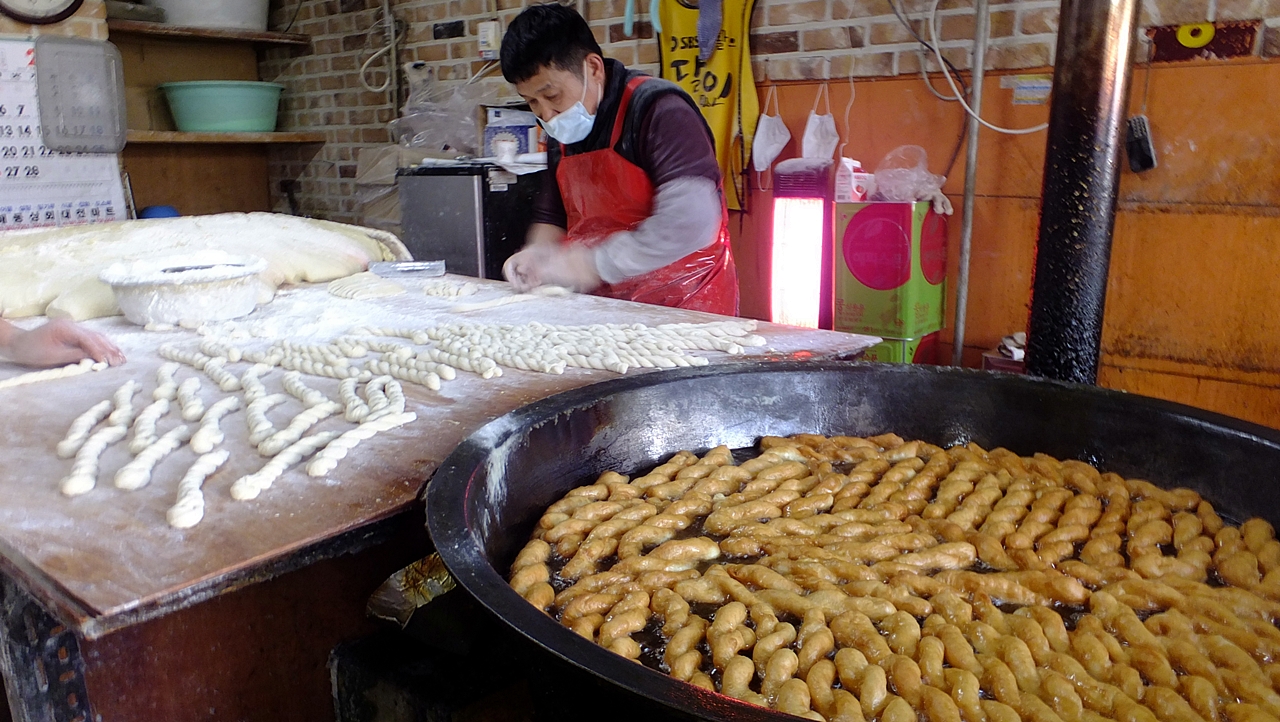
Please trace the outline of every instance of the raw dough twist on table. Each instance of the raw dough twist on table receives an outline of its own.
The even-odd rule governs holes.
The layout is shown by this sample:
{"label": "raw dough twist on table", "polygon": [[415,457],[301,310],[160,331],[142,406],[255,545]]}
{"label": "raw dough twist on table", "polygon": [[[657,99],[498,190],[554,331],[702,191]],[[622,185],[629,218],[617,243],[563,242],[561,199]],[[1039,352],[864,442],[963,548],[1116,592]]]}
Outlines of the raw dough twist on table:
{"label": "raw dough twist on table", "polygon": [[157,438],[156,427],[159,420],[169,411],[171,404],[169,399],[162,397],[155,400],[141,411],[136,418],[133,425],[133,437],[130,442],[129,449],[132,454],[136,455],[155,442]]}
{"label": "raw dough twist on table", "polygon": [[117,389],[111,401],[114,410],[107,417],[107,424],[91,435],[78,449],[70,473],[60,484],[60,491],[67,496],[77,496],[88,492],[95,488],[100,456],[107,447],[121,440],[127,435],[133,415],[132,397],[137,392],[137,383],[130,380]]}
{"label": "raw dough twist on table", "polygon": [[246,404],[250,404],[257,400],[266,396],[266,389],[260,380],[261,375],[269,373],[273,367],[259,363],[252,366],[243,373],[240,380]]}
{"label": "raw dough twist on table", "polygon": [[200,351],[208,356],[225,358],[227,363],[236,363],[242,360],[243,351],[231,341],[213,336],[205,336],[199,344]]}
{"label": "raw dough twist on table", "polygon": [[197,421],[203,416],[205,409],[204,401],[198,396],[201,385],[199,377],[190,377],[181,382],[178,387],[176,397],[181,409],[182,418],[186,421]]}
{"label": "raw dough twist on table", "polygon": [[230,392],[240,390],[241,384],[239,377],[225,368],[225,362],[222,357],[216,357],[207,362],[202,370],[208,378],[224,392]]}
{"label": "raw dough twist on table", "polygon": [[205,453],[196,460],[179,482],[176,502],[167,512],[166,519],[173,528],[184,529],[195,526],[204,516],[204,497],[202,488],[205,480],[226,462],[230,454],[229,450],[223,449],[215,452]]}
{"label": "raw dough twist on table", "polygon": [[386,402],[375,409],[371,408],[364,421],[374,421],[389,415],[404,414],[406,402],[401,384],[397,381],[391,380],[386,383],[385,390]]}
{"label": "raw dough twist on table", "polygon": [[178,384],[175,380],[175,376],[181,365],[175,362],[167,362],[158,368],[156,376],[156,387],[153,391],[152,396],[153,400],[165,399],[171,401],[176,400]]}
{"label": "raw dough twist on table", "polygon": [[337,432],[321,432],[301,439],[293,443],[267,462],[259,471],[238,479],[232,486],[230,492],[232,497],[238,500],[248,500],[256,498],[260,493],[270,487],[287,469],[321,448],[338,436]]}
{"label": "raw dough twist on table", "polygon": [[64,439],[58,443],[56,449],[57,455],[61,458],[69,458],[75,455],[88,437],[91,431],[109,415],[113,406],[112,400],[107,399],[96,404],[76,418],[70,426]]}
{"label": "raw dough twist on table", "polygon": [[257,446],[258,452],[264,456],[274,456],[299,440],[313,425],[344,409],[341,404],[327,400],[305,410],[294,417],[286,427],[265,439]]}
{"label": "raw dough twist on table", "polygon": [[[610,471],[551,505],[512,567],[511,585],[517,593],[587,639],[693,684],[809,719],[893,722],[1068,722],[1262,722],[1280,719],[1280,631],[1280,545],[1270,524],[1258,518],[1231,527],[1196,493],[1102,472],[1087,464],[970,445],[944,448],[887,434],[867,439],[800,434],[790,438],[764,437],[758,457],[738,463],[725,446],[698,456],[684,451],[634,480]],[[643,657],[639,633],[655,648]]]}
{"label": "raw dough twist on table", "polygon": [[183,424],[172,429],[162,435],[154,442],[138,453],[136,457],[118,470],[114,478],[114,483],[117,488],[124,490],[135,490],[141,488],[149,483],[153,469],[157,464],[192,437],[190,426]]}
{"label": "raw dough twist on table", "polygon": [[365,391],[365,395],[370,412],[378,411],[387,406],[389,400],[385,392],[386,385],[395,379],[389,375],[381,375],[373,378],[366,384]]}
{"label": "raw dough twist on table", "polygon": [[416,421],[417,415],[412,412],[399,412],[390,414],[362,423],[354,429],[349,430],[327,444],[324,448],[307,466],[307,473],[311,476],[322,476],[332,471],[341,460],[346,457],[351,450],[376,434]]}
{"label": "raw dough twist on table", "polygon": [[358,381],[353,378],[343,379],[339,386],[340,399],[344,406],[344,419],[350,422],[361,423],[369,413],[369,406],[357,393]]}
{"label": "raw dough twist on table", "polygon": [[473,303],[456,304],[449,309],[449,313],[465,313],[475,311],[486,310],[507,305],[551,297],[560,297],[572,294],[570,289],[559,286],[541,286],[526,293],[509,295],[486,301]]}
{"label": "raw dough twist on table", "polygon": [[197,351],[181,349],[171,344],[164,344],[159,347],[158,354],[165,359],[192,367],[203,372],[206,365],[215,358]]}
{"label": "raw dough twist on table", "polygon": [[72,364],[58,368],[28,372],[0,381],[0,390],[43,381],[67,378],[91,372],[102,371],[109,367],[107,363],[95,362],[91,359],[85,359],[75,364]]}
{"label": "raw dough twist on table", "polygon": [[430,338],[425,331],[409,328],[379,327],[356,327],[348,330],[347,335],[354,336],[400,337],[419,345],[424,345],[430,342]]}
{"label": "raw dough twist on table", "polygon": [[278,393],[256,398],[248,404],[246,411],[246,423],[249,443],[256,446],[275,432],[274,424],[265,414],[272,408],[287,401],[289,396]]}
{"label": "raw dough twist on table", "polygon": [[366,369],[371,373],[381,374],[424,386],[432,390],[439,390],[441,386],[441,380],[439,376],[432,372],[421,371],[414,367],[412,360],[403,363],[378,360],[369,360],[366,365]]}
{"label": "raw dough twist on table", "polygon": [[223,441],[226,436],[219,426],[223,417],[238,410],[242,406],[239,397],[229,396],[211,405],[202,417],[199,427],[191,438],[191,449],[198,454],[206,454]]}
{"label": "raw dough twist on table", "polygon": [[298,371],[289,371],[283,377],[283,387],[286,392],[300,401],[308,408],[330,402],[327,396],[322,392],[306,385]]}

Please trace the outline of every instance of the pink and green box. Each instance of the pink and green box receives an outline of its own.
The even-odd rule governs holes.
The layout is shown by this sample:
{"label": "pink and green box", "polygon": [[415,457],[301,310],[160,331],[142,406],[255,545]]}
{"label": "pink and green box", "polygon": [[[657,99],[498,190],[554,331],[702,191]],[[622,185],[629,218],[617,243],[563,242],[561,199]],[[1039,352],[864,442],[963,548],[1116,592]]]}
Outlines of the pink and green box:
{"label": "pink and green box", "polygon": [[922,337],[905,339],[883,338],[882,342],[866,350],[860,360],[887,363],[937,364],[939,333],[935,332]]}
{"label": "pink and green box", "polygon": [[934,213],[928,202],[835,203],[835,240],[834,327],[837,331],[875,335],[897,339],[919,339],[942,328],[945,296],[947,225],[945,217]]}

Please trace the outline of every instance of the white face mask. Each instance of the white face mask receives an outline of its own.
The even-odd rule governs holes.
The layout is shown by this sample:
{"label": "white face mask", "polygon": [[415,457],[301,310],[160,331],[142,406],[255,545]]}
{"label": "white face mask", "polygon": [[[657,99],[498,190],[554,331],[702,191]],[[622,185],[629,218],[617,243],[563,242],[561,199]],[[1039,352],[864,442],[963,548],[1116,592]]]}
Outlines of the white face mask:
{"label": "white face mask", "polygon": [[570,108],[545,121],[538,121],[547,134],[564,145],[580,142],[588,136],[593,128],[596,116],[587,112],[583,103],[587,93],[588,68],[584,64],[583,79],[583,97]]}
{"label": "white face mask", "polygon": [[774,105],[775,115],[762,114],[759,118],[752,144],[753,165],[756,171],[762,173],[767,171],[791,138],[791,134],[779,114],[776,96],[776,86],[771,86],[765,104],[766,113],[771,100]]}
{"label": "white face mask", "polygon": [[817,112],[819,101],[824,97],[824,93],[827,89],[825,83],[820,88],[813,107],[807,121],[802,141],[802,157],[808,158],[831,159],[839,143],[839,135],[829,105],[829,91],[825,96],[827,100],[827,113],[821,115]]}

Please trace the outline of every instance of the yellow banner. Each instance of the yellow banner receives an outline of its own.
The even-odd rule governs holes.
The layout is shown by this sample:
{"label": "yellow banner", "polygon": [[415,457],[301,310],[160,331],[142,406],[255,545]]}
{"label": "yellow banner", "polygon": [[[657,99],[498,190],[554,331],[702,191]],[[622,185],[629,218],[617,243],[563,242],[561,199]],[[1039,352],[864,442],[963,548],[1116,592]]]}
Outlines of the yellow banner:
{"label": "yellow banner", "polygon": [[701,110],[715,138],[717,156],[724,179],[725,198],[730,209],[742,210],[747,188],[747,168],[759,113],[759,103],[750,62],[748,39],[749,23],[754,0],[723,0],[723,21],[715,52],[706,63],[700,62],[697,34],[698,0],[666,0],[660,3],[659,15],[662,31],[659,37],[663,78],[676,83],[689,93]]}

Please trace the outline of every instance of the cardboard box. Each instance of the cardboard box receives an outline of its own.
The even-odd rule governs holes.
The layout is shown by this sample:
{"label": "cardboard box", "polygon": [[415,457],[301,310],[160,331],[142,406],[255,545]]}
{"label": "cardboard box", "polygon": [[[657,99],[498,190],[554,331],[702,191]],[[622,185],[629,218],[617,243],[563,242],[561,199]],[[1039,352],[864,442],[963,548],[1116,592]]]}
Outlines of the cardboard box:
{"label": "cardboard box", "polygon": [[947,231],[946,217],[935,214],[928,202],[869,202],[835,204],[834,267],[834,330],[900,339],[918,339],[942,328],[944,324]]}
{"label": "cardboard box", "polygon": [[881,343],[874,346],[865,352],[861,360],[888,363],[937,364],[939,332],[934,332],[923,337],[906,339],[884,338]]}
{"label": "cardboard box", "polygon": [[486,157],[496,156],[493,147],[494,140],[501,139],[514,140],[517,144],[517,153],[545,152],[546,142],[541,128],[537,123],[534,114],[525,107],[495,106],[484,106],[485,114],[482,155]]}

